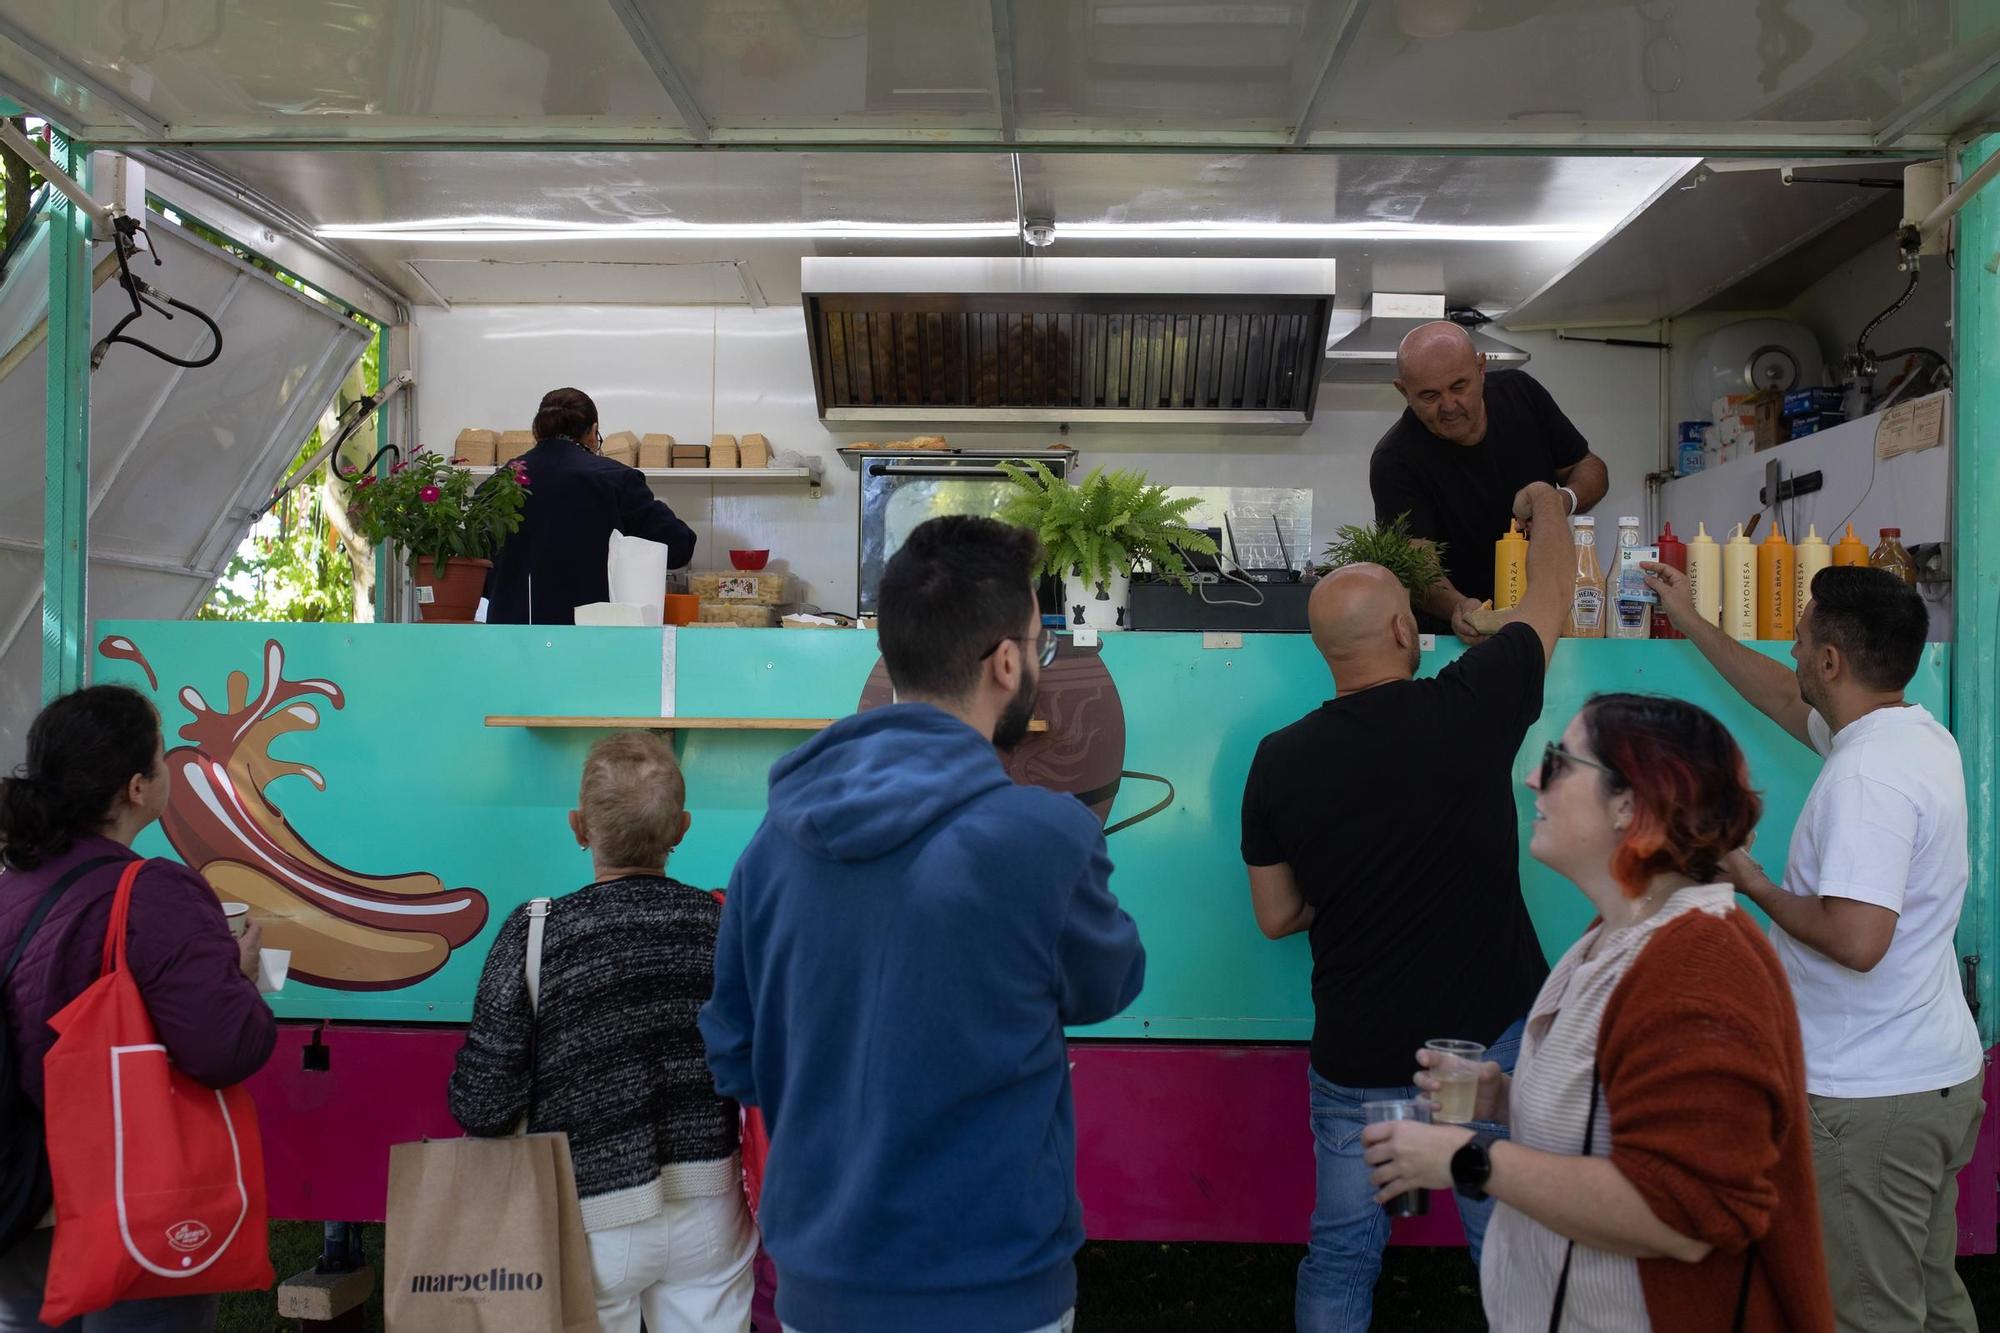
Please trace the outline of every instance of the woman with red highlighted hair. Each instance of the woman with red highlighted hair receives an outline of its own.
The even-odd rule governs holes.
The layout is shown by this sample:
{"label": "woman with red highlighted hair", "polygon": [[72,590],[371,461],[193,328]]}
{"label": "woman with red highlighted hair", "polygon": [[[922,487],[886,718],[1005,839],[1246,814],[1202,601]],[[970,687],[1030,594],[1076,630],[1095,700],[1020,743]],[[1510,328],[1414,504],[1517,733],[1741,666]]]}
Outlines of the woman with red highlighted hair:
{"label": "woman with red highlighted hair", "polygon": [[1483,1303],[1495,1333],[1661,1330],[1831,1330],[1834,1322],[1820,1238],[1800,1032],[1791,992],[1776,955],[1718,873],[1722,858],[1749,842],[1762,809],[1740,748],[1712,714],[1676,699],[1620,693],[1593,697],[1545,753],[1529,786],[1536,794],[1531,855],[1575,883],[1600,916],[1558,962],[1531,1011],[1514,1075],[1483,1067],[1475,1118],[1509,1124],[1511,1141],[1457,1126],[1400,1122],[1368,1126],[1365,1156],[1384,1202],[1413,1188],[1453,1189],[1498,1200],[1481,1267]]}

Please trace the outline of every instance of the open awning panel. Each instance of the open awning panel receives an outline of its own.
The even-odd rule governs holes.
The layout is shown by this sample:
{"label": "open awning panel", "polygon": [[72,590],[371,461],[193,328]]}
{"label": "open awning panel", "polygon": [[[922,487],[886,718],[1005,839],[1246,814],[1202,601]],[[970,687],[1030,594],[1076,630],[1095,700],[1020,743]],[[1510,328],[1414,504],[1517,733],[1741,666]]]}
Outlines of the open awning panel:
{"label": "open awning panel", "polygon": [[[370,339],[368,329],[155,215],[147,227],[163,265],[140,258],[148,282],[213,316],[225,334],[221,358],[200,370],[174,367],[130,346],[114,345],[91,380],[90,600],[91,619],[181,619],[197,611],[247,531],[251,509],[270,492]],[[11,264],[0,298],[0,419],[11,424],[0,439],[0,603],[0,770],[20,761],[40,690],[42,543],[47,367],[47,256],[44,237],[38,237]],[[150,313],[128,331],[180,357],[197,360],[210,345],[207,330],[185,314],[170,322]],[[112,271],[97,288],[92,305],[92,338],[100,337],[131,308]],[[94,265],[110,252],[98,246]]]}

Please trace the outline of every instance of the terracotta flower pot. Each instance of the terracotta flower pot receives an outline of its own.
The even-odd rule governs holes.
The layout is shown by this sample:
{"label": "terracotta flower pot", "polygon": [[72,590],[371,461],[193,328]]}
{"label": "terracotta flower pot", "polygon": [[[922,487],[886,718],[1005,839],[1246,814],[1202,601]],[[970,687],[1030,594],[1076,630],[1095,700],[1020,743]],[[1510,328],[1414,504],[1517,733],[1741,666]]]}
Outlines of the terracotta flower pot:
{"label": "terracotta flower pot", "polygon": [[443,576],[436,575],[434,559],[427,556],[419,558],[412,572],[412,584],[416,588],[419,619],[426,623],[472,623],[492,562],[482,559],[447,558]]}

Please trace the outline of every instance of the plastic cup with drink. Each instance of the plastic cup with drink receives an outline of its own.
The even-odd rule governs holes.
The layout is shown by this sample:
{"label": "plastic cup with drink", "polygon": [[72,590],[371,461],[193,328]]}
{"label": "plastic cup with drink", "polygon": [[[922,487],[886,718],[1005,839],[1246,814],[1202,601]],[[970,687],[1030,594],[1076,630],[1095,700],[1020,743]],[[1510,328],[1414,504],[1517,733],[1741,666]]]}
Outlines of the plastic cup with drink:
{"label": "plastic cup with drink", "polygon": [[[1363,1103],[1364,1122],[1370,1124],[1398,1121],[1431,1122],[1430,1104],[1420,1099],[1371,1101]],[[1385,1212],[1391,1218],[1420,1216],[1428,1214],[1428,1190],[1412,1189],[1382,1205]]]}
{"label": "plastic cup with drink", "polygon": [[1426,1042],[1425,1048],[1430,1054],[1428,1072],[1437,1081],[1437,1088],[1431,1096],[1436,1121],[1448,1123],[1466,1123],[1474,1120],[1480,1075],[1487,1048],[1481,1043],[1454,1039],[1434,1039]]}

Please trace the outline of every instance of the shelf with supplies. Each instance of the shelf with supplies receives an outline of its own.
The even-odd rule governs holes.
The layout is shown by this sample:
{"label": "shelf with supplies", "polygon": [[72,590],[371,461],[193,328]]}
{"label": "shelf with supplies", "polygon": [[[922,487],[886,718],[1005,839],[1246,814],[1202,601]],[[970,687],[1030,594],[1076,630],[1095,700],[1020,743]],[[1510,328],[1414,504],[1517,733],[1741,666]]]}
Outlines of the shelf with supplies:
{"label": "shelf with supplies", "polygon": [[[682,482],[692,484],[754,483],[761,484],[802,484],[815,489],[823,484],[823,469],[818,460],[809,460],[805,465],[797,467],[737,468],[633,468],[654,484],[665,482]],[[462,465],[467,472],[477,475],[490,475],[498,469],[484,465]]]}

